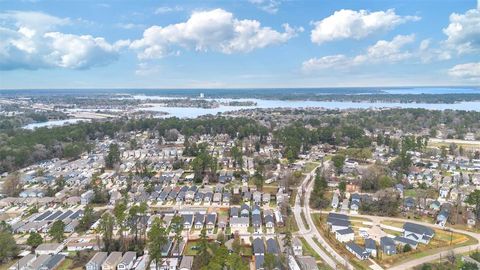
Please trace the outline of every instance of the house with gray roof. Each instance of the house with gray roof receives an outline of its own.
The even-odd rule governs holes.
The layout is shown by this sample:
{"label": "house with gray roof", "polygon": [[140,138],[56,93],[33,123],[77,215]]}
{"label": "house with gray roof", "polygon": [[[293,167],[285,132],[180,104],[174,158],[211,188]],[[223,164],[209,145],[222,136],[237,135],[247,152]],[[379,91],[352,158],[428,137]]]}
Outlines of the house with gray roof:
{"label": "house with gray roof", "polygon": [[253,241],[253,253],[255,256],[262,255],[262,256],[265,255],[265,248],[263,239],[259,238],[255,238]]}
{"label": "house with gray roof", "polygon": [[392,255],[396,254],[396,246],[394,241],[392,238],[385,236],[380,239],[380,246],[383,253],[387,255]]}
{"label": "house with gray roof", "polygon": [[108,253],[106,252],[97,252],[90,260],[85,266],[86,270],[101,270],[101,266],[106,259],[108,255]]}
{"label": "house with gray roof", "polygon": [[369,255],[369,253],[362,247],[353,242],[348,242],[346,245],[347,250],[348,250],[353,254],[359,259],[361,260],[365,260],[368,259]]}
{"label": "house with gray roof", "polygon": [[194,258],[193,256],[183,256],[181,261],[180,263],[179,270],[188,270],[192,269],[193,262]]}
{"label": "house with gray roof", "polygon": [[65,256],[60,254],[56,254],[52,256],[45,262],[43,264],[39,269],[40,270],[52,270],[56,268],[65,260]]}
{"label": "house with gray roof", "polygon": [[117,270],[127,270],[132,269],[134,262],[135,264],[136,256],[136,252],[130,251],[124,254],[120,262],[117,266]]}
{"label": "house with gray roof", "polygon": [[30,253],[20,259],[9,268],[7,269],[12,270],[17,270],[26,269],[28,265],[30,265],[34,260],[35,262],[36,257],[35,255]]}
{"label": "house with gray roof", "polygon": [[408,245],[414,249],[416,249],[418,245],[418,242],[415,241],[408,238],[403,237],[399,236],[396,236],[393,240],[398,244],[402,246]]}
{"label": "house with gray roof", "polygon": [[425,244],[428,244],[430,241],[434,236],[434,230],[426,226],[421,225],[409,222],[406,222],[403,227],[404,231],[403,233],[403,237],[409,239],[413,240],[413,241]]}
{"label": "house with gray roof", "polygon": [[275,238],[268,238],[266,242],[266,253],[270,253],[273,254],[278,255],[280,250],[279,247],[279,246]]}
{"label": "house with gray roof", "polygon": [[365,250],[369,253],[371,257],[376,257],[377,255],[377,250],[376,243],[373,239],[369,238],[366,238],[365,241]]}
{"label": "house with gray roof", "polygon": [[101,269],[104,270],[116,270],[117,265],[121,262],[122,258],[122,253],[120,252],[112,252],[106,259],[103,263]]}

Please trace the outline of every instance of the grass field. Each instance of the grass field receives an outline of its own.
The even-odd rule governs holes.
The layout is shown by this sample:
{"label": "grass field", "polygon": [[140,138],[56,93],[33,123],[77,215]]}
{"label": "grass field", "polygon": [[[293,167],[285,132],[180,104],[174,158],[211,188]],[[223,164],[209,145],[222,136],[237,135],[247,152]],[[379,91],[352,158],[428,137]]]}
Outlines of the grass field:
{"label": "grass field", "polygon": [[313,169],[319,165],[320,165],[320,163],[314,162],[307,162],[303,168],[302,171],[304,173],[310,173]]}
{"label": "grass field", "polygon": [[310,228],[309,224],[306,219],[305,214],[303,211],[299,214],[301,214],[302,221],[304,224],[306,229],[309,230]]}
{"label": "grass field", "polygon": [[302,243],[302,244],[304,255],[312,256],[313,257],[317,260],[321,260],[321,258],[307,242],[303,237],[299,237],[299,239]]}
{"label": "grass field", "polygon": [[198,249],[197,251],[194,247],[198,246],[198,243],[194,241],[188,241],[186,246],[185,249],[185,255],[190,256],[194,256],[198,254]]}

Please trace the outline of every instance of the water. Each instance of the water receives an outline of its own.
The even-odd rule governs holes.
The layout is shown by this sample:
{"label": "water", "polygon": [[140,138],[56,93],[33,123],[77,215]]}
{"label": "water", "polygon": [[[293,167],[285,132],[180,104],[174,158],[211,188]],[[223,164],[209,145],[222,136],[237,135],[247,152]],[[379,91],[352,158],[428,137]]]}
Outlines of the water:
{"label": "water", "polygon": [[417,94],[415,95],[422,94],[480,94],[480,90],[475,88],[436,88],[430,87],[426,88],[422,88],[418,87],[420,88],[406,88],[400,89],[402,88],[394,89],[382,89],[382,91],[388,94]]}
{"label": "water", "polygon": [[[150,107],[142,107],[136,110],[147,111],[165,112],[169,114],[164,117],[194,118],[200,116],[211,114],[213,115],[230,111],[236,111],[244,109],[265,108],[290,108],[294,109],[305,108],[345,109],[360,109],[383,108],[419,108],[433,110],[445,110],[449,109],[454,110],[480,111],[480,101],[470,102],[461,102],[452,104],[412,103],[399,103],[377,102],[351,102],[329,101],[301,101],[279,100],[247,99],[234,99],[237,101],[252,101],[257,103],[257,106],[224,106],[222,105],[216,108],[196,108],[174,107],[164,107],[159,105]],[[233,99],[215,99],[218,101],[230,101]]]}
{"label": "water", "polygon": [[91,120],[87,119],[78,119],[55,120],[47,121],[48,122],[35,123],[29,124],[23,127],[25,129],[33,130],[33,129],[45,127],[50,127],[61,126],[65,125],[78,123],[83,121],[87,122]]}

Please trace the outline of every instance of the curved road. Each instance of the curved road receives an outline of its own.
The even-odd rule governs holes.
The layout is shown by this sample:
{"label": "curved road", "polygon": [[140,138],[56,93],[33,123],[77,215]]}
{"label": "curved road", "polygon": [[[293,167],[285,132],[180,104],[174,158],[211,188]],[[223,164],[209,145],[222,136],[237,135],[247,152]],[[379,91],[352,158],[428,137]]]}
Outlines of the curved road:
{"label": "curved road", "polygon": [[[336,252],[324,239],[316,227],[311,216],[311,211],[309,204],[310,195],[313,188],[315,172],[319,165],[307,175],[302,183],[298,188],[298,190],[293,211],[299,230],[299,235],[302,235],[307,242],[320,256],[328,265],[336,270],[338,265],[342,265],[349,269],[353,270],[354,268],[350,263]],[[301,216],[302,210],[309,227],[307,230],[306,227]],[[302,197],[303,190],[305,190],[304,204],[302,207],[300,198]],[[320,248],[313,238],[316,238],[323,248]],[[329,254],[324,251],[325,249]]]}

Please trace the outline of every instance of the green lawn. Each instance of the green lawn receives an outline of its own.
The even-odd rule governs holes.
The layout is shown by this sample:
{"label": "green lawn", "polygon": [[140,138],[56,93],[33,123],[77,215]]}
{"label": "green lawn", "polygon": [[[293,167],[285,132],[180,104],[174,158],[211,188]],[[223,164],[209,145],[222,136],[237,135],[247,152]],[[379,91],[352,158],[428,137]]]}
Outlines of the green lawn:
{"label": "green lawn", "polygon": [[321,164],[317,162],[307,162],[303,168],[302,171],[304,173],[310,173],[313,169],[319,165]]}
{"label": "green lawn", "polygon": [[302,243],[302,244],[304,255],[312,256],[313,257],[317,260],[321,260],[321,257],[315,251],[307,242],[303,237],[299,237],[299,239]]}
{"label": "green lawn", "polygon": [[194,241],[188,241],[186,246],[185,249],[185,255],[190,256],[194,256],[198,254],[198,250],[194,249],[192,249],[193,247],[198,246],[198,243]]}
{"label": "green lawn", "polygon": [[310,228],[309,224],[306,219],[304,212],[303,211],[299,214],[301,214],[301,217],[304,224],[307,230],[311,229]]}

